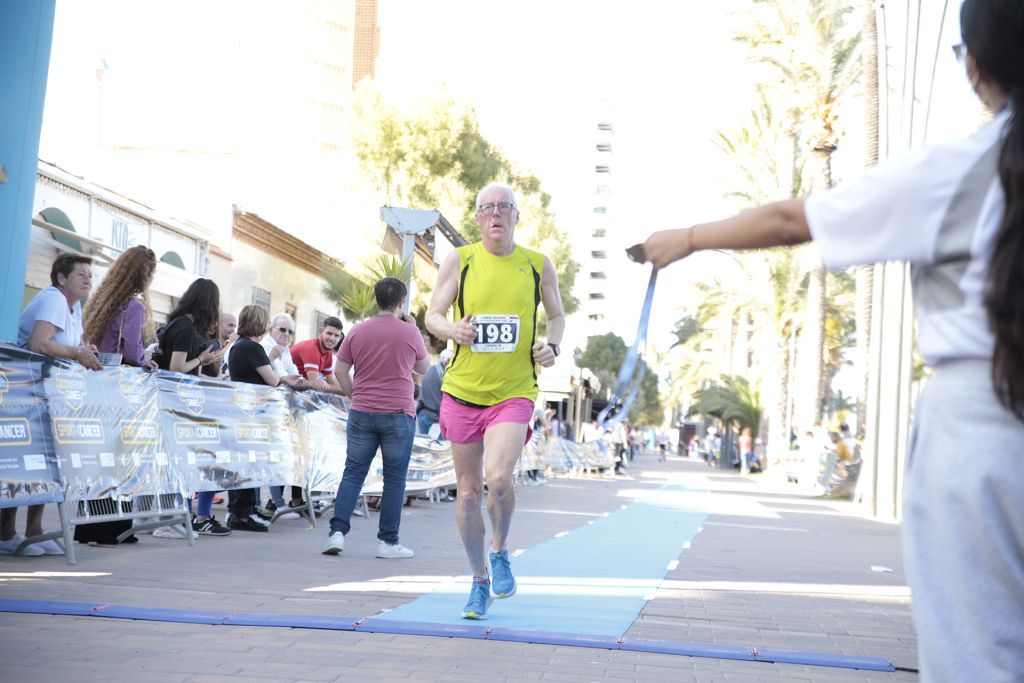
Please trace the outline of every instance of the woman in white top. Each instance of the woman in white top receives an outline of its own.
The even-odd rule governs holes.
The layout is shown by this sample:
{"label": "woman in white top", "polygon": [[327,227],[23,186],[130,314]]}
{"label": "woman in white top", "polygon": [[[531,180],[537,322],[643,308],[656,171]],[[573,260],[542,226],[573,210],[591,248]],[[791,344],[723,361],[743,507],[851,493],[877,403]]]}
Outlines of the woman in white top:
{"label": "woman in white top", "polygon": [[[921,674],[923,681],[1024,681],[1024,470],[1020,465],[1024,438],[1024,3],[1020,0],[966,0],[961,7],[962,44],[953,49],[964,58],[967,76],[981,101],[994,113],[994,119],[965,141],[923,149],[871,171],[855,181],[814,196],[769,204],[720,221],[653,233],[643,245],[642,254],[660,268],[701,249],[766,247],[815,241],[827,266],[835,268],[895,259],[911,262],[921,353],[935,370],[918,404],[904,496],[904,554],[918,639]],[[992,448],[964,459],[962,431],[968,424]]]}
{"label": "woman in white top", "polygon": [[[76,362],[92,370],[103,369],[94,345],[82,345],[82,302],[92,290],[92,258],[66,253],[57,257],[51,267],[51,285],[40,291],[26,307],[20,316],[17,342],[19,346],[33,352]],[[25,538],[16,534],[17,507],[3,509],[0,513],[0,554],[13,554]],[[31,537],[42,534],[43,505],[29,505],[26,519],[26,536]],[[21,554],[27,556],[37,556],[45,554],[61,555],[65,552],[53,539],[25,546]]]}

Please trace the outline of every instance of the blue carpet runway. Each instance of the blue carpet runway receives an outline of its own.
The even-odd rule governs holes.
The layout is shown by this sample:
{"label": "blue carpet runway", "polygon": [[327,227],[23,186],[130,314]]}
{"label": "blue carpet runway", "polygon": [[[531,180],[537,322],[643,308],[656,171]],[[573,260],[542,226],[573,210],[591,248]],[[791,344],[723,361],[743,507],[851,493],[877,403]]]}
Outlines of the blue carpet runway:
{"label": "blue carpet runway", "polygon": [[495,601],[485,622],[461,619],[461,611],[469,592],[468,578],[443,585],[431,593],[375,617],[237,613],[230,610],[211,611],[151,608],[137,606],[8,599],[0,598],[0,613],[49,614],[231,626],[253,626],[316,629],[496,640],[736,660],[784,663],[893,672],[896,668],[884,658],[769,649],[753,646],[692,643],[628,638],[624,636],[664,578],[671,562],[675,561],[700,530],[708,513],[710,493],[671,485],[658,490],[613,513],[540,544],[513,559],[512,567],[519,585],[515,597]]}
{"label": "blue carpet runway", "polygon": [[[615,637],[624,635],[666,575],[670,564],[699,531],[709,511],[709,492],[668,485],[600,519],[540,544],[512,559],[512,569],[519,587],[514,597],[493,601],[486,625],[501,628]],[[445,584],[414,601],[374,617],[374,621],[387,620],[454,625],[468,624],[460,615],[469,593],[469,577]]]}

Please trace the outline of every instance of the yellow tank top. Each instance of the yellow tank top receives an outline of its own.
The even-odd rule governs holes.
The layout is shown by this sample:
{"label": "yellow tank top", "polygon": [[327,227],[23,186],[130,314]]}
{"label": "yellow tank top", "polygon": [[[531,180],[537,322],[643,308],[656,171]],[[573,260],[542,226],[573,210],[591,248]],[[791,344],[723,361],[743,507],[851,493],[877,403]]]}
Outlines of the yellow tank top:
{"label": "yellow tank top", "polygon": [[541,278],[544,265],[544,255],[519,246],[509,255],[497,256],[487,251],[480,242],[458,248],[460,260],[458,290],[453,309],[453,320],[462,320],[466,314],[471,314],[478,334],[472,345],[457,345],[444,377],[441,390],[462,401],[479,406],[490,406],[512,398],[524,398],[534,402],[538,392],[536,371],[532,356],[532,347],[536,341],[537,313],[541,298]]}

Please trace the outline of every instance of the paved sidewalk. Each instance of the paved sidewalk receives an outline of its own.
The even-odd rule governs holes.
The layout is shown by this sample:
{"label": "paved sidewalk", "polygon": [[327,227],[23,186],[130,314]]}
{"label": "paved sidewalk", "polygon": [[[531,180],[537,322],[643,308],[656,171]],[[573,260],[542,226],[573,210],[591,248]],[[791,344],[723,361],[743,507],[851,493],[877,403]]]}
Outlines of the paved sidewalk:
{"label": "paved sidewalk", "polygon": [[[510,547],[523,551],[675,483],[711,491],[711,514],[625,636],[632,638],[767,648],[886,658],[898,667],[914,668],[916,655],[896,525],[861,519],[852,504],[804,496],[767,476],[743,477],[677,458],[661,463],[650,452],[639,457],[624,479],[553,479],[545,486],[520,488]],[[89,617],[0,613],[0,680],[293,681],[401,680],[486,681],[556,680],[561,681],[915,681],[917,674],[901,671],[891,673],[510,642],[328,630],[203,625]],[[405,603],[468,570],[455,527],[453,503],[417,502],[403,513],[402,542],[417,551],[413,560],[375,560],[377,517],[355,519],[343,553],[335,558],[318,554],[326,538],[326,518],[311,532],[302,520],[279,521],[267,535],[236,531],[228,538],[201,537],[196,546],[142,534],[140,544],[115,548],[77,545],[79,564],[69,567],[61,557],[25,558],[0,557],[0,598],[98,603],[144,607],[321,616],[370,616]],[[55,509],[48,505],[50,524],[56,523]],[[659,534],[659,529],[637,529],[637,533]]]}

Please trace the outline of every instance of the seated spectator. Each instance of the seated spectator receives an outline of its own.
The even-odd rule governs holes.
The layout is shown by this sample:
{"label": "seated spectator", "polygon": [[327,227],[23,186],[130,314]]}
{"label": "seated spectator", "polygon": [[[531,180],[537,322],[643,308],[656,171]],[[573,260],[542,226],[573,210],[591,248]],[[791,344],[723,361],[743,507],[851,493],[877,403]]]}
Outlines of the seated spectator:
{"label": "seated spectator", "polygon": [[224,312],[220,314],[216,335],[222,354],[222,360],[219,366],[211,364],[202,367],[201,373],[205,376],[229,380],[228,361],[231,345],[236,339],[237,318],[233,313]]}
{"label": "seated spectator", "polygon": [[123,252],[109,268],[103,280],[91,298],[84,312],[85,329],[84,338],[97,344],[100,353],[122,354],[122,364],[155,370],[158,366],[146,353],[143,347],[143,328],[150,315],[148,291],[156,270],[156,258],[154,252],[146,246],[138,245]]}
{"label": "seated spectator", "polygon": [[[229,372],[233,381],[238,382],[276,386],[281,382],[273,369],[268,355],[259,341],[263,336],[268,325],[268,315],[263,307],[249,304],[243,308],[239,316],[237,329],[238,337],[233,346],[229,361]],[[257,488],[248,488],[229,491],[229,508],[228,527],[233,530],[267,532],[271,522],[258,512],[255,505]]]}
{"label": "seated spectator", "polygon": [[344,338],[341,320],[332,316],[325,319],[319,330],[316,338],[297,343],[291,349],[292,361],[309,382],[323,381],[323,387],[319,390],[339,394],[344,393],[333,371],[334,361],[334,353]]}
{"label": "seated spectator", "polygon": [[[342,321],[338,318],[332,316],[325,319],[320,327],[316,338],[297,343],[291,349],[292,360],[306,380],[311,383],[319,383],[318,390],[347,396],[334,372],[335,354],[344,337]],[[300,496],[295,495],[294,491],[302,489],[295,487],[288,507],[305,509],[307,504]],[[318,509],[315,514],[320,514]]]}
{"label": "seated spectator", "polygon": [[[261,338],[260,343],[267,355],[272,367],[279,380],[295,389],[311,389],[322,391],[327,389],[327,384],[320,379],[313,381],[303,378],[293,360],[290,348],[295,336],[295,322],[290,314],[283,312],[272,317],[266,334]],[[272,518],[278,509],[288,507],[283,498],[283,486],[270,486],[271,499],[261,513],[266,517]],[[302,501],[302,487],[292,486],[292,500]],[[288,512],[281,515],[282,519],[298,518],[299,514],[295,512]]]}
{"label": "seated spectator", "polygon": [[[202,367],[212,365],[219,367],[222,360],[219,341],[211,338],[220,319],[219,306],[219,289],[214,281],[200,277],[190,285],[168,318],[169,322],[158,334],[159,340],[158,353],[156,359],[161,369],[180,373],[198,375]],[[215,492],[205,491],[199,493],[197,509],[192,521],[194,530],[201,535],[222,536],[230,534],[231,530],[219,523],[212,514],[212,504]],[[154,536],[163,536],[165,532],[158,534],[159,529],[154,532]]]}
{"label": "seated spectator", "polygon": [[[150,314],[148,291],[157,266],[154,251],[143,245],[137,245],[123,252],[110,267],[101,283],[89,300],[84,312],[84,338],[98,343],[99,353],[120,354],[122,364],[154,370],[158,365],[144,352],[142,336],[144,325]],[[81,543],[117,544],[119,535],[131,529],[132,520],[115,520],[115,521],[76,525],[74,539]],[[135,535],[128,535],[121,543],[134,543],[139,540]]]}
{"label": "seated spectator", "polygon": [[[91,370],[102,370],[95,346],[82,344],[82,300],[87,297],[92,287],[92,260],[87,257],[64,253],[58,256],[53,263],[50,276],[51,284],[36,295],[20,315],[17,343],[21,347],[37,353],[76,362]],[[17,507],[0,509],[0,554],[12,554],[26,538],[16,534]],[[42,535],[43,505],[30,505],[27,512],[25,532],[27,537]],[[26,556],[61,555],[65,552],[53,539],[28,545],[21,553]]]}

